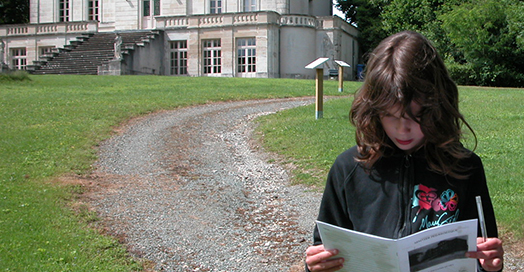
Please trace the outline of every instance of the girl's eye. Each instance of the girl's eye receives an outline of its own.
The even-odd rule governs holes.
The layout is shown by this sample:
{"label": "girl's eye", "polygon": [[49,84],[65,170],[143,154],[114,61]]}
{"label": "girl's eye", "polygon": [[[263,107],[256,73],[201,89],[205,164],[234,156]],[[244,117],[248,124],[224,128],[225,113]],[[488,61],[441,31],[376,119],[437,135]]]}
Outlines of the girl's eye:
{"label": "girl's eye", "polygon": [[392,120],[396,120],[400,119],[400,118],[391,114],[386,114],[385,116],[384,114],[382,118]]}
{"label": "girl's eye", "polygon": [[383,117],[394,117],[394,115],[388,112],[382,112],[380,115]]}

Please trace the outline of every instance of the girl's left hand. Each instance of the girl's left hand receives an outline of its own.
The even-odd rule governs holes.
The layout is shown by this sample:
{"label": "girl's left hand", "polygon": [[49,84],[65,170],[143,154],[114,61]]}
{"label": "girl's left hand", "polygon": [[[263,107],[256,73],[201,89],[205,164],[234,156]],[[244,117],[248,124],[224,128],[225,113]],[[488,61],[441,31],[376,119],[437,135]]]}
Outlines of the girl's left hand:
{"label": "girl's left hand", "polygon": [[500,271],[503,267],[503,257],[504,251],[502,245],[502,241],[497,238],[488,238],[485,243],[482,238],[478,237],[477,240],[477,252],[470,252],[466,253],[466,257],[479,259],[479,261],[483,269],[487,271]]}

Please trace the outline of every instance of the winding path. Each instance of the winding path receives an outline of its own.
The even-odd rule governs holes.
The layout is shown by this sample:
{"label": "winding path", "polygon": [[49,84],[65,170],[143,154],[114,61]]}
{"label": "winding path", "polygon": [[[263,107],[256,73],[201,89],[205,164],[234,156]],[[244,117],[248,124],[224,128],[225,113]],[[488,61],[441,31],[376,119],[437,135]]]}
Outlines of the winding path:
{"label": "winding path", "polygon": [[270,155],[257,151],[258,147],[251,140],[253,117],[315,102],[310,98],[295,99],[280,99],[219,103],[192,107],[157,113],[133,121],[124,127],[120,133],[103,144],[100,149],[100,158],[96,166],[94,191],[90,194],[91,203],[105,220],[110,233],[118,237],[129,246],[132,252],[157,264],[155,269],[166,271],[289,271],[290,267],[301,267],[305,250],[309,243],[314,220],[318,209],[320,194],[308,191],[304,187],[288,185],[288,173],[278,165],[270,163]]}
{"label": "winding path", "polygon": [[[317,192],[312,192],[303,187],[289,185],[287,171],[275,163],[270,163],[272,154],[263,153],[252,139],[253,126],[251,120],[258,116],[315,102],[312,98],[292,98],[219,103],[203,105],[156,113],[133,120],[119,130],[118,134],[102,144],[100,148],[100,157],[93,175],[88,200],[101,216],[109,233],[119,238],[135,255],[153,261],[156,265],[154,270],[163,271],[303,271],[304,250],[308,246],[321,195]],[[524,271],[523,251],[511,246],[506,248],[506,271]]]}

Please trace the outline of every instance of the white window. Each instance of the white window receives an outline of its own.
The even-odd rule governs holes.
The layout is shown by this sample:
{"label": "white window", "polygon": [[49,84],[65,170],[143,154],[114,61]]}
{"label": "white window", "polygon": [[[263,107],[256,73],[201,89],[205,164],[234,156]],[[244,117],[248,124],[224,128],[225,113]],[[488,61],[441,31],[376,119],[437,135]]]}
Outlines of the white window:
{"label": "white window", "polygon": [[155,13],[153,13],[156,17],[156,15],[160,15],[160,0],[154,0],[154,5],[153,12]]}
{"label": "white window", "polygon": [[70,10],[69,0],[59,0],[59,21],[62,22],[66,22],[70,20],[69,14]]}
{"label": "white window", "polygon": [[39,58],[40,58],[45,55],[50,54],[51,54],[53,50],[56,47],[52,46],[43,46],[39,47]]}
{"label": "white window", "polygon": [[150,16],[151,11],[151,7],[150,0],[144,0],[143,3],[143,16]]}
{"label": "white window", "polygon": [[26,48],[13,48],[9,51],[11,51],[11,64],[13,69],[24,70],[26,66]]}
{"label": "white window", "polygon": [[256,0],[244,0],[244,11],[246,12],[255,11],[257,10],[256,5]]}
{"label": "white window", "polygon": [[[160,0],[144,0],[143,3],[143,16],[153,16],[160,15]],[[153,7],[150,6],[153,5]]]}
{"label": "white window", "polygon": [[222,0],[210,0],[210,13],[213,14],[218,14],[222,13]]}
{"label": "white window", "polygon": [[203,74],[221,74],[221,42],[220,38],[215,40],[207,40],[203,41]]}
{"label": "white window", "polygon": [[171,63],[170,74],[173,75],[187,75],[187,41],[171,41],[170,44],[170,65]]}
{"label": "white window", "polygon": [[237,73],[252,73],[256,72],[256,38],[238,38],[237,41]]}
{"label": "white window", "polygon": [[89,0],[88,3],[88,19],[91,20],[99,21],[99,0]]}

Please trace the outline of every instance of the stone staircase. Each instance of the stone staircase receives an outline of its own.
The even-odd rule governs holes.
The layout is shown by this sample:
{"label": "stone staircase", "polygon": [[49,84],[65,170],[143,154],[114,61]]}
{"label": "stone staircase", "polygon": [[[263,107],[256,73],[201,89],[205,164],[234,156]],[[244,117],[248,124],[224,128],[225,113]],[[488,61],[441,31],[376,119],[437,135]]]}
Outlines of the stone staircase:
{"label": "stone staircase", "polygon": [[146,32],[132,32],[110,33],[98,33],[86,35],[78,37],[76,41],[72,41],[63,48],[56,48],[52,53],[44,55],[41,60],[33,62],[33,65],[28,66],[27,70],[33,74],[67,74],[94,75],[98,75],[98,67],[103,65],[115,58],[114,44],[117,33],[122,39],[121,52],[122,56],[129,54],[138,46],[143,46],[156,36],[157,32],[148,31]]}

